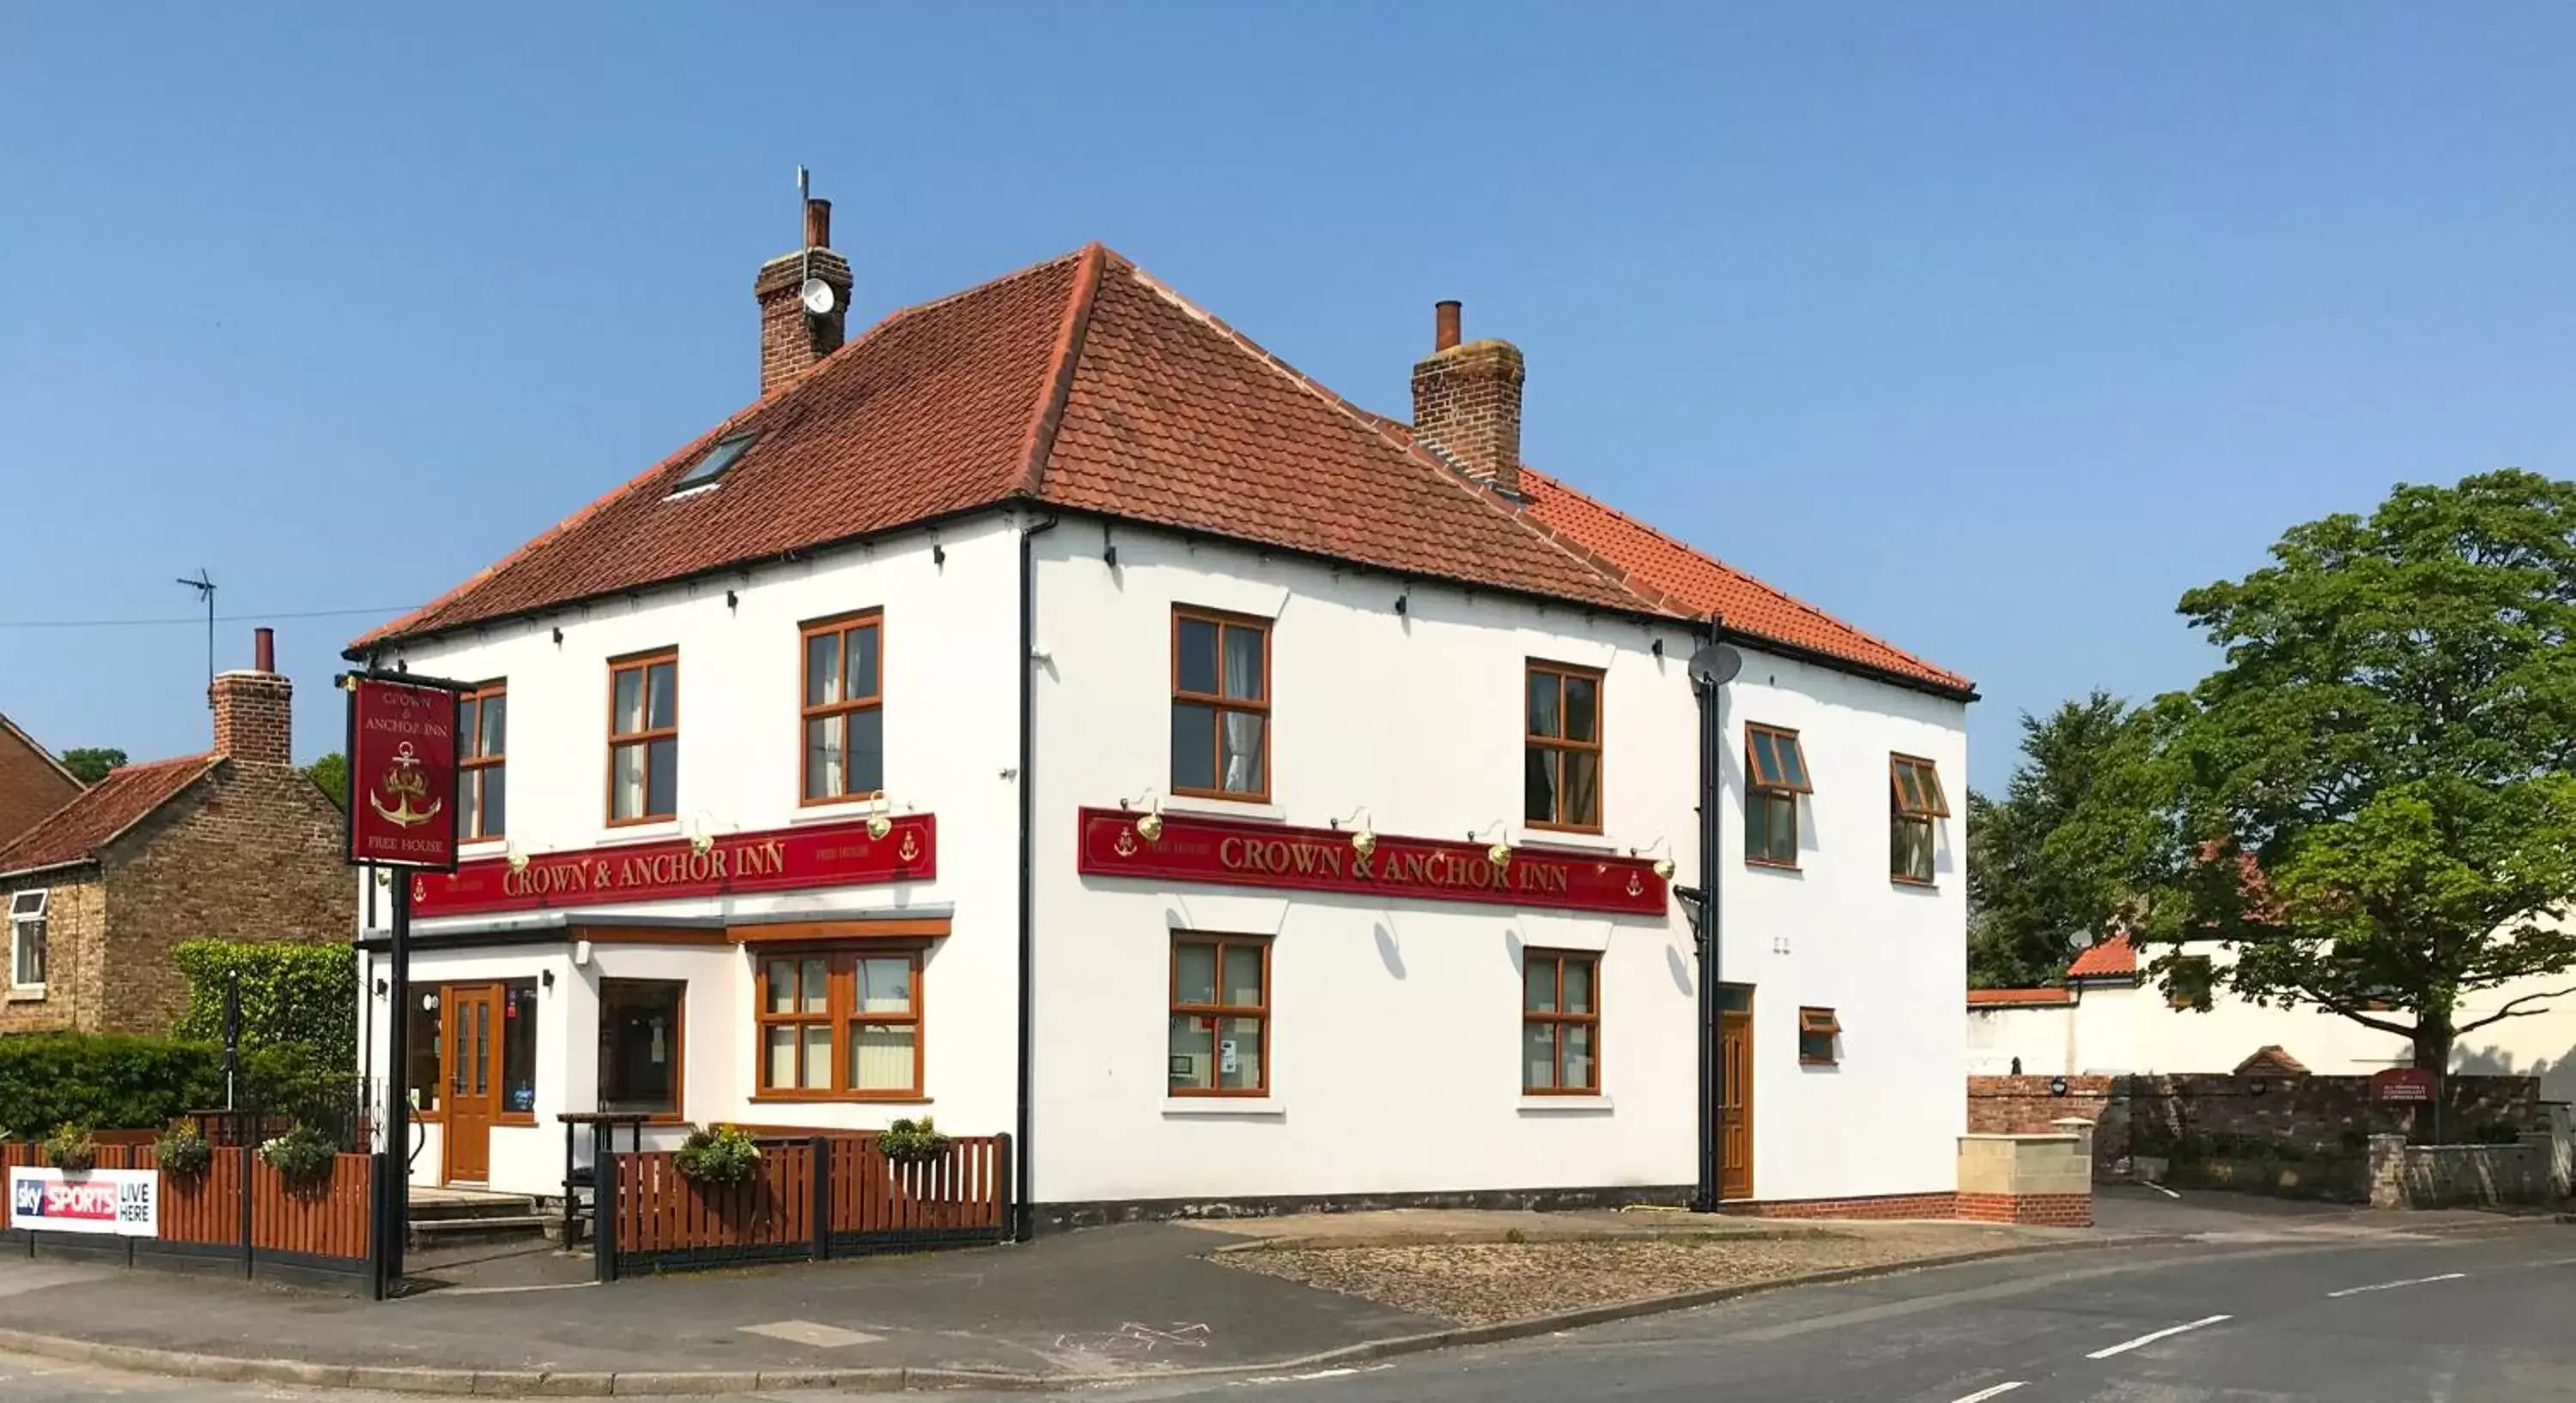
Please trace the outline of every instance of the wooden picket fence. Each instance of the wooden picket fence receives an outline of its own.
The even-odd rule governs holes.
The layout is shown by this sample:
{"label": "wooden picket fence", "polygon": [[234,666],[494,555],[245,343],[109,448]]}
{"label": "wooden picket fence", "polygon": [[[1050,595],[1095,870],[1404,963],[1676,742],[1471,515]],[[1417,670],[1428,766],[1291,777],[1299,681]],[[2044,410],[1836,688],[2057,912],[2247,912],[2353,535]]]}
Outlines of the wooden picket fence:
{"label": "wooden picket fence", "polygon": [[[371,1295],[376,1289],[375,1156],[359,1153],[338,1154],[327,1176],[313,1184],[293,1184],[249,1148],[214,1148],[206,1168],[192,1176],[163,1172],[158,1182],[157,1233],[151,1238],[63,1233],[16,1221],[12,1205],[0,1199],[0,1241],[24,1244],[29,1256],[58,1252],[139,1267],[213,1268],[234,1265],[246,1276],[268,1276],[361,1289]],[[154,1145],[147,1143],[101,1143],[96,1169],[158,1169]],[[0,1174],[8,1167],[45,1164],[40,1143],[0,1144]]]}
{"label": "wooden picket fence", "polygon": [[736,1185],[700,1185],[680,1175],[674,1152],[616,1153],[599,1181],[605,1187],[597,1270],[602,1281],[635,1272],[802,1260],[1002,1242],[1010,1231],[1010,1136],[951,1137],[946,1153],[929,1161],[897,1162],[880,1152],[873,1132],[763,1139],[760,1167],[751,1179]]}

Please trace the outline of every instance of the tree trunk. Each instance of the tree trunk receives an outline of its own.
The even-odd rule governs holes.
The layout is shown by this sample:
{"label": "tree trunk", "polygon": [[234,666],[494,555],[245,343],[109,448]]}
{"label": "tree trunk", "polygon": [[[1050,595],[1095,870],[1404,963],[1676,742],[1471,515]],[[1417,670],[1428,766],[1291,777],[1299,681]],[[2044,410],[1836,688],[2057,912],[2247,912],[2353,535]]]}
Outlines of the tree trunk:
{"label": "tree trunk", "polygon": [[2438,1075],[2447,1075],[2455,1035],[2447,1019],[2422,1018],[2413,1032],[2413,1066],[2433,1071]]}

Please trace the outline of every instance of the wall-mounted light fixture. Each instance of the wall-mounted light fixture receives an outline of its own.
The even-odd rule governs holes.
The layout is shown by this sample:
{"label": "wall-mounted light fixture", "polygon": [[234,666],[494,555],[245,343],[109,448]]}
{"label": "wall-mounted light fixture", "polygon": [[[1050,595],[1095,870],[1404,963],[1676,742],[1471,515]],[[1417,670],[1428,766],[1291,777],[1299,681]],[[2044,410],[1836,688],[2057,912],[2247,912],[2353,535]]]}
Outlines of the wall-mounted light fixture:
{"label": "wall-mounted light fixture", "polygon": [[505,861],[509,870],[514,873],[524,872],[529,865],[529,856],[513,839],[505,847]]}
{"label": "wall-mounted light fixture", "polygon": [[552,990],[556,982],[556,977],[554,971],[550,969],[541,971],[541,984],[547,990]]}
{"label": "wall-mounted light fixture", "polygon": [[730,588],[726,590],[725,599],[728,611],[736,610],[738,606],[738,595],[736,591]]}
{"label": "wall-mounted light fixture", "polygon": [[1358,806],[1349,816],[1329,820],[1330,826],[1338,832],[1347,824],[1353,827],[1350,839],[1351,848],[1363,858],[1372,854],[1377,844],[1377,836],[1372,830],[1372,816],[1366,805]]}
{"label": "wall-mounted light fixture", "polygon": [[1489,832],[1497,835],[1495,840],[1487,849],[1487,856],[1491,864],[1498,869],[1508,867],[1512,857],[1512,850],[1508,842],[1508,831],[1506,821],[1499,818],[1483,828],[1472,831],[1467,835],[1471,842]]}
{"label": "wall-mounted light fixture", "polygon": [[1137,800],[1120,799],[1121,810],[1131,810],[1141,805],[1147,808],[1146,814],[1134,823],[1137,834],[1148,842],[1158,842],[1164,826],[1160,811],[1160,802],[1157,789],[1149,785]]}
{"label": "wall-mounted light fixture", "polygon": [[932,552],[932,558],[935,567],[944,567],[946,556],[944,545],[934,541]]}
{"label": "wall-mounted light fixture", "polygon": [[1394,612],[1400,617],[1408,616],[1409,610],[1409,591],[1404,594],[1400,594],[1394,602]]}
{"label": "wall-mounted light fixture", "polygon": [[554,626],[551,630],[552,642],[559,647],[564,643],[564,632],[560,626]]}
{"label": "wall-mounted light fixture", "polygon": [[1638,857],[1653,852],[1659,847],[1664,849],[1664,855],[1656,859],[1652,869],[1658,877],[1669,880],[1674,874],[1677,866],[1670,854],[1669,836],[1660,835],[1642,849],[1636,848],[1629,849],[1629,856]]}
{"label": "wall-mounted light fixture", "polygon": [[383,999],[389,995],[389,981],[381,976],[373,981],[373,993],[376,998]]}

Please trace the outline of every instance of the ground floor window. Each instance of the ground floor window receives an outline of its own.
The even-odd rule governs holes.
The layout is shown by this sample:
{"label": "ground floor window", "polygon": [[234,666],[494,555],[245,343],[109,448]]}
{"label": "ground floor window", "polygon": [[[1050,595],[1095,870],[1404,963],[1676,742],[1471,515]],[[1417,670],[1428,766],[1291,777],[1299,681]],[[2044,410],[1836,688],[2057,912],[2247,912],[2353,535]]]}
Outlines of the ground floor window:
{"label": "ground floor window", "polygon": [[535,1110],[535,1090],[538,1031],[538,994],[535,980],[509,982],[502,986],[502,1028],[499,1040],[501,1112],[505,1117],[533,1123]]}
{"label": "ground floor window", "polygon": [[1257,937],[1183,934],[1174,937],[1168,1051],[1168,1089],[1171,1095],[1258,1095],[1267,1090],[1269,940]]}
{"label": "ground floor window", "polygon": [[1598,955],[1592,953],[1531,950],[1524,953],[1524,1092],[1532,1094],[1597,1094],[1599,1021],[1597,987]]}
{"label": "ground floor window", "polygon": [[602,979],[600,987],[598,1108],[604,1112],[627,1112],[679,1118],[683,1105],[682,1055],[686,985],[684,981]]}
{"label": "ground floor window", "polygon": [[1836,1041],[1840,1031],[1838,1020],[1832,1009],[1802,1006],[1799,1011],[1798,1053],[1800,1062],[1805,1065],[1834,1065],[1838,1061]]}
{"label": "ground floor window", "polygon": [[763,955],[755,997],[760,1043],[759,1096],[786,1099],[908,1099],[923,1094],[923,1045],[921,1021],[922,950],[872,948],[789,952]]}
{"label": "ground floor window", "polygon": [[42,989],[46,983],[48,889],[20,891],[12,895],[9,910],[10,972],[12,987],[24,989]]}

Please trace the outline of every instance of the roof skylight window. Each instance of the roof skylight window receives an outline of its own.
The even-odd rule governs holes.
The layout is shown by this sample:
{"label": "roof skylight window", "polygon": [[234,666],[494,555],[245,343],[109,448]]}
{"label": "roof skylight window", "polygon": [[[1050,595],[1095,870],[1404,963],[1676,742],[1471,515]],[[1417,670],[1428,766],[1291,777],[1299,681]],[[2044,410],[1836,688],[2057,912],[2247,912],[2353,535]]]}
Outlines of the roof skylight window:
{"label": "roof skylight window", "polygon": [[713,484],[736,463],[758,437],[758,430],[728,436],[714,445],[672,486],[673,495]]}

